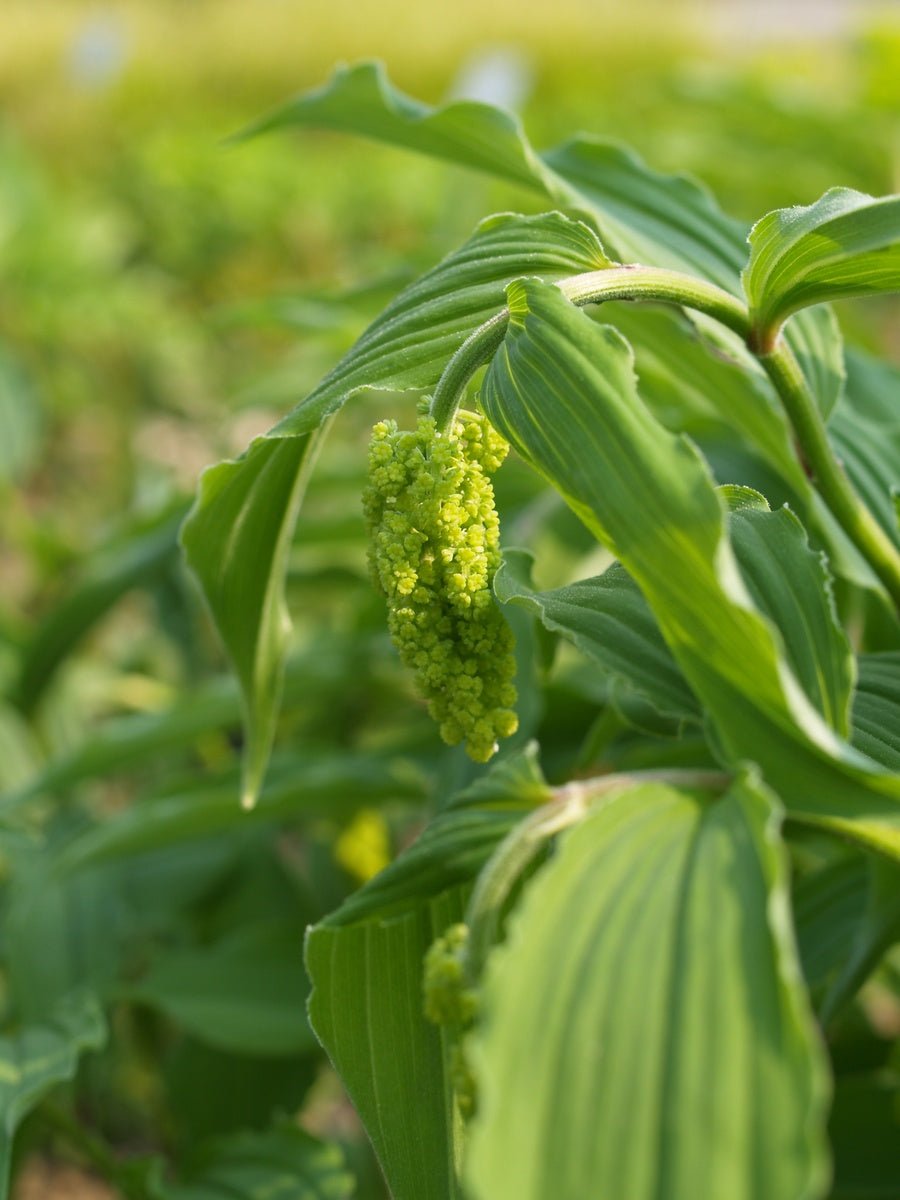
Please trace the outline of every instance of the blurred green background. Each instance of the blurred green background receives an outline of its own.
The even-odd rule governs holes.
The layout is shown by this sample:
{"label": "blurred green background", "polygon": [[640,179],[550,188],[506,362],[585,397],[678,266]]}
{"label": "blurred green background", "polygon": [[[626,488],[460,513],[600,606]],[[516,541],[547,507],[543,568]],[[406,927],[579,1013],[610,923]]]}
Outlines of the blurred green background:
{"label": "blurred green background", "polygon": [[[689,171],[707,182],[726,210],[750,222],[772,207],[811,202],[834,184],[878,194],[900,189],[900,18],[895,4],[556,1],[543,5],[477,0],[411,5],[403,0],[167,0],[98,4],[61,0],[0,0],[0,694],[0,786],[5,811],[25,812],[44,840],[3,870],[6,1016],[38,1020],[53,998],[85,982],[116,1007],[114,1051],[88,1072],[77,1103],[112,1143],[171,1147],[256,1120],[259,1113],[209,1111],[207,1086],[192,1100],[186,1078],[232,1078],[193,1024],[170,1004],[155,1027],[116,990],[181,947],[212,952],[248,922],[292,920],[288,946],[413,834],[422,804],[467,778],[460,754],[442,748],[386,644],[383,610],[367,580],[359,499],[367,428],[386,402],[343,415],[310,490],[289,583],[297,634],[268,820],[238,831],[239,700],[194,589],[180,568],[174,536],[204,466],[240,452],[317,382],[398,289],[467,237],[480,217],[497,210],[535,211],[535,197],[461,171],[335,134],[278,135],[230,146],[228,136],[294,92],[323,83],[335,62],[380,57],[397,86],[430,103],[467,95],[513,106],[541,148],[580,129],[624,140],[661,171]],[[541,730],[547,768],[571,767],[602,699],[577,672],[549,680]],[[839,311],[850,339],[900,358],[897,305],[856,303]],[[92,874],[48,892],[40,863],[81,836],[81,863],[140,856]],[[589,550],[581,534],[542,515],[532,523],[568,562]],[[537,488],[508,469],[500,503],[523,512]],[[150,842],[128,812],[136,795],[162,812]],[[195,812],[218,812],[220,835],[203,840],[191,823]],[[259,1088],[277,1105],[282,1084],[260,1070]]]}

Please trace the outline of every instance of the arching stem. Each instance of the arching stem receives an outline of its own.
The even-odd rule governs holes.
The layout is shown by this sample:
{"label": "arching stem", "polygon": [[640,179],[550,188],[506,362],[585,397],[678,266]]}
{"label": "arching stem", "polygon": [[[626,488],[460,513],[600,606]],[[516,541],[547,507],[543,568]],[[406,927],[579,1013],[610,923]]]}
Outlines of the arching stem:
{"label": "arching stem", "polygon": [[[672,303],[710,316],[740,336],[761,363],[783,404],[805,464],[828,507],[874,571],[900,611],[900,552],[857,494],[828,440],[822,416],[794,355],[782,336],[773,347],[757,347],[747,309],[739,299],[715,285],[679,272],[639,265],[627,265],[581,274],[559,281],[557,285],[568,299],[578,306],[610,300],[640,300]],[[508,309],[503,309],[477,329],[451,358],[436,387],[430,407],[439,431],[447,430],[453,420],[468,381],[480,367],[488,363],[503,341],[509,319]]]}

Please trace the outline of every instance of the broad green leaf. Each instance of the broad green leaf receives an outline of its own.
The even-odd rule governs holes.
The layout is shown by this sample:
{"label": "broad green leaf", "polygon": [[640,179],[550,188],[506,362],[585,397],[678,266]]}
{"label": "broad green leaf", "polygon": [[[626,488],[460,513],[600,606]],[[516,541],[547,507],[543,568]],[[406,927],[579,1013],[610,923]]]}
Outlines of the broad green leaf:
{"label": "broad green leaf", "polygon": [[106,1026],[95,999],[85,992],[69,997],[59,1005],[45,1024],[23,1026],[15,1033],[0,1038],[0,1112],[2,1119],[0,1130],[0,1195],[7,1196],[14,1133],[23,1119],[53,1087],[74,1077],[80,1056],[87,1051],[99,1049],[106,1041]]}
{"label": "broad green leaf", "polygon": [[472,1058],[479,1085],[479,1112],[473,1124],[466,1176],[475,1200],[621,1200],[693,1200],[723,1196],[731,1200],[792,1200],[823,1195],[828,1175],[825,1128],[828,1070],[801,984],[787,918],[787,872],[772,799],[759,785],[743,780],[718,801],[654,784],[619,792],[563,837],[557,854],[532,882],[510,924],[508,940],[489,960]]}
{"label": "broad green leaf", "polygon": [[866,754],[889,769],[900,771],[900,652],[884,652],[876,654],[861,655],[858,660],[859,675],[853,702],[853,743]]}
{"label": "broad green leaf", "polygon": [[759,220],[750,233],[751,256],[744,275],[744,286],[751,309],[751,318],[761,345],[770,344],[785,319],[797,310],[831,300],[900,290],[900,196],[877,198],[849,189],[835,187],[810,206],[776,210]]}
{"label": "broad green leaf", "polygon": [[260,1133],[242,1133],[218,1140],[205,1148],[198,1166],[182,1183],[157,1183],[153,1191],[153,1200],[349,1200],[354,1193],[354,1182],[347,1170],[341,1150],[337,1145],[318,1141],[295,1125],[285,1124]]}
{"label": "broad green leaf", "polygon": [[408,907],[412,901],[424,901],[458,884],[472,881],[499,844],[516,825],[531,806],[487,811],[473,808],[456,810],[436,816],[412,845],[392,863],[356,893],[352,894],[326,922],[329,927],[345,926],[372,917],[386,918]]}
{"label": "broad green leaf", "polygon": [[681,718],[700,719],[699,706],[661,635],[658,626],[639,589],[620,564],[614,564],[603,575],[545,592],[535,592],[530,580],[532,556],[527,551],[507,550],[493,586],[500,602],[519,605],[536,614],[547,629],[561,633],[613,677],[651,702],[659,712]]}
{"label": "broad green leaf", "polygon": [[844,1003],[852,997],[877,965],[886,951],[900,939],[900,864],[877,856],[869,864],[866,904],[847,956],[837,977],[833,979],[822,1005],[822,1019],[827,1022],[838,1012]]}
{"label": "broad green leaf", "polygon": [[165,510],[125,531],[89,560],[82,576],[67,595],[56,604],[36,627],[23,651],[19,675],[13,694],[13,700],[26,711],[33,711],[60,664],[74,649],[89,630],[127,593],[150,582],[171,567],[175,560],[177,551],[176,535],[184,510],[180,507]]}
{"label": "broad green leaf", "polygon": [[181,538],[189,566],[193,569],[241,684],[245,705],[246,743],[241,803],[250,808],[257,798],[273,741],[280,700],[290,624],[284,594],[284,577],[297,514],[323,431],[301,437],[276,441],[256,439],[243,459],[218,464],[204,473],[196,502],[182,527]]}
{"label": "broad green leaf", "polygon": [[237,786],[236,780],[136,802],[116,817],[99,824],[73,840],[58,856],[57,869],[63,873],[132,855],[178,845],[190,839],[201,838],[256,823],[287,821],[318,815],[349,814],[358,807],[387,800],[421,802],[427,791],[425,779],[406,762],[358,754],[335,756],[308,755],[279,762],[250,814],[236,804]]}
{"label": "broad green leaf", "polygon": [[[600,316],[620,331],[633,348],[642,397],[662,424],[674,432],[685,432],[696,439],[718,434],[753,448],[784,480],[791,490],[810,504],[813,491],[794,450],[786,417],[762,369],[748,357],[739,364],[717,352],[718,348],[701,338],[677,310],[620,304],[600,308]],[[736,479],[722,479],[723,483],[747,481]]]}
{"label": "broad green leaf", "polygon": [[796,884],[793,897],[793,911],[800,957],[808,987],[815,998],[820,998],[826,986],[834,977],[850,953],[854,938],[865,909],[868,880],[868,862],[861,853],[845,855],[838,860],[803,875]]}
{"label": "broad green leaf", "polygon": [[[247,135],[288,127],[330,128],[347,131],[486,172],[536,190],[553,203],[589,220],[596,228],[607,252],[621,261],[663,266],[702,276],[740,295],[740,272],[746,260],[745,227],[723,214],[707,190],[690,177],[666,175],[652,170],[634,152],[614,142],[591,136],[578,136],[541,155],[532,148],[517,120],[501,110],[481,103],[457,102],[435,109],[410,98],[392,86],[379,63],[364,63],[338,69],[324,86],[297,98],[249,129]],[[839,334],[825,314],[811,313],[799,319],[789,337],[824,412],[830,411],[839,393],[842,376]]]}
{"label": "broad green leaf", "polygon": [[828,428],[829,437],[855,488],[886,533],[900,546],[900,534],[895,503],[900,486],[900,414],[897,407],[897,397],[900,386],[900,369],[854,352],[848,356],[848,377],[845,393],[832,415]]}
{"label": "broad green leaf", "polygon": [[792,814],[838,829],[900,856],[900,781],[850,748],[826,723],[806,696],[784,657],[776,630],[755,608],[728,540],[723,504],[695,447],[663,429],[637,396],[631,352],[615,330],[597,325],[566,301],[557,289],[531,280],[510,286],[510,328],[485,377],[481,400],[490,419],[524,457],[557,487],[572,509],[625,566],[645,595],[668,645],[695,694],[703,703],[727,762],[756,761]]}
{"label": "broad green leaf", "polygon": [[128,999],[163,1011],[183,1029],[209,1045],[236,1053],[259,1055],[289,1055],[312,1049],[315,1044],[305,1014],[308,984],[302,962],[303,929],[294,921],[271,921],[252,924],[211,945],[172,950],[159,957],[141,979],[123,993]]}
{"label": "broad green leaf", "polygon": [[398,295],[349,350],[332,372],[273,429],[268,437],[292,436],[314,430],[349,398],[363,390],[423,390],[434,386],[448,360],[469,335],[504,306],[506,284],[520,275],[535,275],[548,280],[599,269],[610,265],[594,233],[585,224],[554,212],[535,216],[503,214],[484,219],[466,243]]}
{"label": "broad green leaf", "polygon": [[789,664],[806,695],[831,727],[844,737],[848,734],[851,696],[854,680],[854,657],[846,635],[836,616],[831,593],[831,580],[821,556],[810,549],[804,527],[787,507],[772,513],[762,498],[745,489],[724,489],[732,508],[729,528],[732,545],[746,586],[755,605],[778,627]]}
{"label": "broad green leaf", "polygon": [[465,888],[457,887],[425,901],[411,901],[402,914],[335,928],[327,923],[312,928],[307,937],[306,964],[313,988],[308,1011],[312,1027],[323,1044],[370,1136],[394,1200],[459,1200],[457,1177],[462,1131],[447,1070],[448,1047],[445,1033],[426,1021],[422,1008],[422,961],[434,939],[463,917]]}

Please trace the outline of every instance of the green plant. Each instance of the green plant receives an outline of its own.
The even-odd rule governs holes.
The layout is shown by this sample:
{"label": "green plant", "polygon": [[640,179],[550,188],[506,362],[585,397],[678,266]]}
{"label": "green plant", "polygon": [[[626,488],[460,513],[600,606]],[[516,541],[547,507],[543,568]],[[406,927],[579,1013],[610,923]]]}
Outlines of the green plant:
{"label": "green plant", "polygon": [[[489,216],[466,243],[394,299],[317,388],[242,457],[208,470],[180,538],[238,678],[197,685],[158,715],[124,718],[43,766],[28,738],[53,736],[52,680],[78,637],[136,583],[155,596],[188,663],[199,639],[197,613],[176,569],[174,533],[185,509],[175,502],[115,540],[15,658],[0,734],[9,751],[1,813],[9,879],[3,893],[8,1028],[0,1054],[7,1173],[15,1127],[27,1117],[17,1145],[64,1145],[111,1179],[129,1200],[385,1194],[361,1146],[329,1112],[328,1077],[313,1083],[325,1050],[360,1115],[395,1200],[604,1200],[843,1200],[897,1196],[900,879],[900,543],[893,491],[898,482],[897,369],[845,347],[829,301],[896,291],[900,282],[900,201],[835,190],[807,208],[770,213],[748,234],[688,178],[658,175],[618,145],[585,136],[538,155],[510,116],[475,103],[432,110],[395,91],[376,68],[357,66],[250,131],[305,126],[350,130],[496,175],[535,213]],[[192,746],[183,774],[163,768],[121,812],[116,794],[77,806],[45,801]],[[442,728],[443,742],[386,645],[384,606],[364,576],[362,495],[388,621]],[[364,480],[361,411],[335,457],[331,418],[351,396],[377,411],[371,474]],[[329,510],[333,495],[352,493],[357,516],[345,525]],[[515,638],[518,731],[512,729],[509,624]],[[240,782],[230,754],[241,715],[245,729]],[[113,1016],[119,1053],[110,1055],[101,1007]],[[278,1117],[302,1111],[321,1141]],[[303,636],[289,637],[288,597]],[[389,841],[407,847],[384,867]]]}
{"label": "green plant", "polygon": [[[311,395],[241,459],[208,473],[183,541],[244,685],[249,725],[244,795],[256,794],[272,737],[283,615],[278,582],[304,479],[327,419],[363,389],[429,391],[432,427],[393,438],[424,462],[470,387],[487,421],[558,494],[615,560],[599,577],[537,591],[527,550],[508,550],[492,583],[497,603],[546,631],[576,646],[608,691],[597,721],[557,787],[543,784],[536,764],[535,717],[489,773],[448,799],[417,842],[307,936],[311,1021],[363,1118],[397,1200],[467,1194],[480,1200],[606,1197],[803,1198],[896,1193],[896,1166],[862,1180],[839,1119],[830,1133],[837,1166],[833,1185],[827,1127],[830,1099],[861,1083],[860,1062],[840,1047],[849,1013],[867,1011],[858,989],[874,972],[897,1014],[896,962],[889,953],[900,932],[900,783],[898,754],[900,545],[893,495],[898,473],[894,368],[845,353],[828,301],[897,291],[900,284],[900,200],[835,189],[809,207],[771,212],[746,235],[689,179],[658,176],[620,147],[585,137],[538,156],[509,116],[476,104],[429,110],[394,91],[375,68],[356,67],[287,106],[250,132],[305,125],[345,128],[481,169],[533,189],[557,211],[487,218],[468,243],[398,297]],[[431,994],[442,969],[474,998],[475,1016],[433,1029],[422,1016],[421,960],[436,936],[462,918],[470,930],[444,969],[431,956]],[[386,555],[385,528],[405,562],[407,531],[431,524],[427,498],[394,479],[372,483],[369,496],[401,516],[381,525],[376,560]],[[889,1041],[878,1042],[867,1084],[888,1107],[898,1097]],[[477,1094],[475,1115],[464,1121],[455,1098],[462,1054]],[[609,302],[663,303],[644,314]],[[644,729],[622,755],[622,731]],[[450,604],[447,577],[434,585]]]}

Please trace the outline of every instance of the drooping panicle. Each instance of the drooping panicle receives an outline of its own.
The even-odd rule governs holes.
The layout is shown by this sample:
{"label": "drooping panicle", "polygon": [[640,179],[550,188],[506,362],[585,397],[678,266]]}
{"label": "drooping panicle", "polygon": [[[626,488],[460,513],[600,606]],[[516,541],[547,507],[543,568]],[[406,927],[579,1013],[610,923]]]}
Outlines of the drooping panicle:
{"label": "drooping panicle", "polygon": [[389,631],[405,665],[411,669],[447,744],[463,743],[472,759],[485,762],[497,749],[497,738],[511,735],[516,730],[513,637],[490,588],[500,562],[499,527],[490,476],[501,464],[509,447],[483,416],[461,411],[447,433],[439,433],[431,416],[421,415],[414,432],[400,431],[394,421],[381,421],[374,427],[369,457],[369,479],[362,502],[370,532],[370,564],[375,582],[388,599]]}

